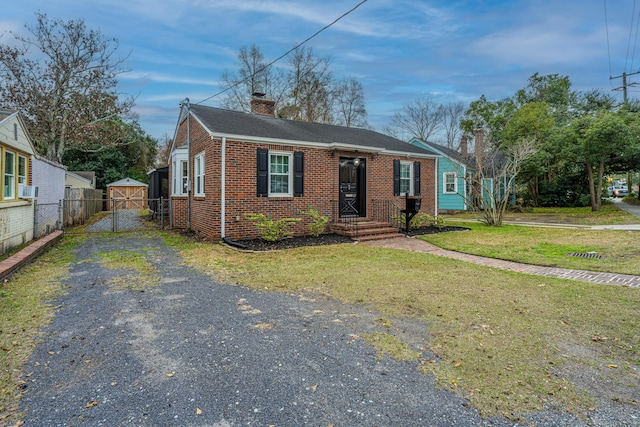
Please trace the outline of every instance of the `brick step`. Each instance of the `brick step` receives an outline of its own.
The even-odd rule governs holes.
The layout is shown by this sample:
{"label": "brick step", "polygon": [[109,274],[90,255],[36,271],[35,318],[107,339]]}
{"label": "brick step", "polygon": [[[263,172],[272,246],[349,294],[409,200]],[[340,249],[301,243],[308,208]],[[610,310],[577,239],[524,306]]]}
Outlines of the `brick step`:
{"label": "brick step", "polygon": [[384,234],[380,234],[363,236],[359,235],[357,239],[360,242],[368,241],[392,239],[400,237],[405,237],[405,235],[400,233],[388,233]]}
{"label": "brick step", "polygon": [[394,238],[403,236],[397,228],[386,222],[366,221],[358,221],[357,226],[357,232],[354,228],[356,224],[338,223],[331,224],[331,230],[337,234],[343,235],[359,241],[363,241],[378,240]]}

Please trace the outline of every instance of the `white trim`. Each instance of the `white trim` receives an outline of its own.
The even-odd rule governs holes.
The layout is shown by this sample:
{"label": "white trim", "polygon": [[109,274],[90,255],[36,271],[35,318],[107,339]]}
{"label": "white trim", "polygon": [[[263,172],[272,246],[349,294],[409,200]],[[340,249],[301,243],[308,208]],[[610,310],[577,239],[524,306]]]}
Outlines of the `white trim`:
{"label": "white trim", "polygon": [[408,161],[404,161],[400,160],[400,188],[401,186],[400,192],[401,196],[405,196],[407,192],[402,192],[402,181],[403,179],[402,174],[402,170],[403,166],[408,166],[409,170],[409,196],[414,196],[414,171],[413,162]]}
{"label": "white trim", "polygon": [[[268,150],[268,197],[293,197],[293,152],[280,151],[272,150]],[[288,158],[287,183],[288,193],[273,193],[271,185],[272,174],[271,167],[271,160],[272,156],[283,156]],[[282,173],[275,174],[279,176],[285,175]]]}
{"label": "white trim", "polygon": [[[443,194],[458,194],[458,177],[456,173],[454,172],[449,171],[447,172],[443,172],[443,179],[442,181],[443,185],[443,189],[442,187]],[[453,191],[448,191],[447,188],[447,176],[451,176],[452,174],[453,178],[453,187],[454,185]]]}
{"label": "white trim", "polygon": [[202,151],[194,156],[194,196],[202,197],[205,196],[205,190],[204,186],[206,170],[205,161],[205,151]]}
{"label": "white trim", "polygon": [[425,159],[436,159],[438,155],[424,153],[415,153],[411,152],[390,150],[352,144],[336,143],[324,143],[294,140],[287,140],[252,136],[228,134],[224,133],[216,133],[209,131],[210,137],[216,139],[225,138],[228,140],[232,140],[245,143],[264,144],[278,145],[298,147],[308,147],[329,150],[333,150],[354,151],[360,153],[369,153],[404,157],[408,158]]}

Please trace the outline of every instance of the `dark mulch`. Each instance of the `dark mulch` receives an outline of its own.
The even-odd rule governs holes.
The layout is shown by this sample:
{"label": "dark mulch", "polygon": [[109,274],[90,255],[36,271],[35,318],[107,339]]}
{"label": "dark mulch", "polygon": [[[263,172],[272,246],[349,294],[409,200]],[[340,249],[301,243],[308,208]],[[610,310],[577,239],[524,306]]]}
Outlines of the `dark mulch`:
{"label": "dark mulch", "polygon": [[443,232],[462,231],[468,231],[469,228],[454,226],[435,227],[433,226],[424,226],[409,231],[409,236],[416,236],[428,234],[434,234]]}
{"label": "dark mulch", "polygon": [[[308,246],[315,246],[348,243],[354,242],[350,238],[335,234],[323,234],[318,237],[308,236],[289,237],[275,242],[270,242],[260,239],[241,240],[236,242],[240,248],[248,250],[259,251],[265,251],[294,248]],[[433,227],[421,227],[410,231],[409,235],[414,236],[444,232],[469,230],[468,228],[451,226],[441,227]]]}

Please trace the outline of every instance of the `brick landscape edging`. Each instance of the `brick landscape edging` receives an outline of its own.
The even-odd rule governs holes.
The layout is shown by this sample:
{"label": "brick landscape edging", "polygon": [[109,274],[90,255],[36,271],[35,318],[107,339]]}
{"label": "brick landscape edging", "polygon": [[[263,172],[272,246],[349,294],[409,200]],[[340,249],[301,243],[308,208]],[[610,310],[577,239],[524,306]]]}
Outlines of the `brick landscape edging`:
{"label": "brick landscape edging", "polygon": [[3,281],[20,269],[23,266],[36,258],[49,247],[59,241],[63,235],[63,231],[59,230],[55,230],[55,231],[46,236],[35,241],[28,246],[6,259],[0,262],[0,281]]}

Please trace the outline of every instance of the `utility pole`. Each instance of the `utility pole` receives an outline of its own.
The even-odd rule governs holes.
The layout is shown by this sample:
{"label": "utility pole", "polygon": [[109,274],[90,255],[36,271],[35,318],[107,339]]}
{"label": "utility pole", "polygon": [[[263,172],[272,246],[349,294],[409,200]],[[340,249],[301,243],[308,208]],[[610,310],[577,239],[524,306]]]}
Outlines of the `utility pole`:
{"label": "utility pole", "polygon": [[628,73],[624,72],[619,76],[614,77],[610,77],[610,81],[611,80],[619,78],[622,78],[622,86],[615,88],[611,89],[614,90],[622,90],[623,92],[623,101],[626,106],[628,103],[628,93],[627,88],[630,86],[634,86],[638,84],[636,83],[627,83],[627,76],[631,76],[633,75],[640,74],[640,70],[636,72],[627,74]]}
{"label": "utility pole", "polygon": [[[630,86],[634,86],[638,83],[627,83],[627,76],[635,75],[640,73],[640,71],[628,74],[624,72],[619,76],[614,77],[610,77],[610,80],[620,78],[622,78],[622,86],[612,89],[615,90],[623,90],[623,101],[625,106],[629,105],[628,104],[628,100],[627,89]],[[629,171],[627,171],[627,193],[630,195],[632,191],[632,183],[633,185],[632,178],[633,174]],[[640,199],[640,190],[638,196]]]}

